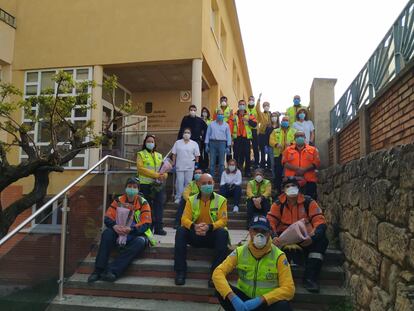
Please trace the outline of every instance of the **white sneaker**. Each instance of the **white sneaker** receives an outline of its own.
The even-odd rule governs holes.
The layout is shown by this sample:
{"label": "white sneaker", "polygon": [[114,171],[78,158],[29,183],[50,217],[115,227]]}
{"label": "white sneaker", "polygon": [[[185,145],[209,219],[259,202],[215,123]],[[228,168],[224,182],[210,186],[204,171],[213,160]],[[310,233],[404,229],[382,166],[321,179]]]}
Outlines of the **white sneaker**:
{"label": "white sneaker", "polygon": [[236,204],[233,208],[233,212],[238,213],[239,212],[239,208]]}
{"label": "white sneaker", "polygon": [[181,200],[182,199],[177,199],[173,202],[176,204],[179,204]]}

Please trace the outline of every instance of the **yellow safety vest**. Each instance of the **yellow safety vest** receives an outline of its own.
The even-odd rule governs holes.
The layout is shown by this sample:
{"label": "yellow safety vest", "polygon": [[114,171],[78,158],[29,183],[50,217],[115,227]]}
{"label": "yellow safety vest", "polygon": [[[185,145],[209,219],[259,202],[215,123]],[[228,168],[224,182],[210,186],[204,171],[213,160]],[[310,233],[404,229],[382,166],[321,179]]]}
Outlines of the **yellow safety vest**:
{"label": "yellow safety vest", "polygon": [[271,251],[263,257],[257,259],[251,254],[247,244],[240,246],[236,249],[237,253],[237,266],[238,278],[237,287],[250,298],[262,296],[279,287],[277,262],[279,258],[283,253],[280,249],[273,245],[271,245]]}
{"label": "yellow safety vest", "polygon": [[283,149],[283,150],[279,149],[274,146],[273,145],[274,157],[279,157],[282,152],[285,149],[295,141],[295,134],[296,130],[294,128],[290,127],[289,128],[287,132],[286,142],[287,146],[283,146],[285,132],[283,129],[279,128],[274,129],[271,135],[274,135],[275,139],[276,142],[282,145]]}
{"label": "yellow safety vest", "polygon": [[189,197],[197,194],[200,192],[199,188],[195,180],[194,180],[190,182],[189,185],[191,187],[191,191]]}
{"label": "yellow safety vest", "polygon": [[289,107],[286,111],[286,114],[289,118],[289,124],[292,125],[296,120],[296,115],[298,110],[303,109],[308,109],[306,108],[308,107],[300,105],[302,106],[293,106]]}
{"label": "yellow safety vest", "polygon": [[[150,228],[144,232],[145,235],[148,239],[151,246],[155,246],[157,243],[157,242]],[[135,211],[134,216],[135,221],[138,223],[140,222],[141,215],[141,211],[140,210],[136,210],[138,211]],[[144,198],[143,200],[146,202],[146,201]]]}
{"label": "yellow safety vest", "polygon": [[[142,157],[144,167],[153,171],[158,172],[161,166],[162,162],[162,156],[161,154],[157,152],[151,153],[145,149],[143,150],[138,152],[138,155]],[[140,184],[152,184],[155,180],[154,178],[148,177],[139,172],[139,176]]]}
{"label": "yellow safety vest", "polygon": [[[250,109],[247,104],[246,109],[246,110],[249,115],[250,117],[250,115],[254,115],[256,120],[257,122],[258,120],[257,121],[258,117],[258,116],[255,106],[254,107]],[[255,127],[251,127],[251,129],[256,129],[258,124],[258,121],[257,124]]]}
{"label": "yellow safety vest", "polygon": [[[223,204],[225,201],[226,203],[226,198],[214,192],[213,193],[214,197],[210,202],[210,216],[211,220],[213,223],[217,221],[217,215],[219,210]],[[190,197],[189,200],[191,204],[192,210],[192,222],[196,222],[199,217],[201,212],[200,205],[200,199],[198,198],[198,194]]]}
{"label": "yellow safety vest", "polygon": [[259,196],[263,193],[267,186],[270,182],[269,180],[265,179],[263,179],[261,183],[260,182],[258,189],[257,186],[257,182],[254,180],[250,180],[249,183],[251,186],[253,195],[255,196]]}
{"label": "yellow safety vest", "polygon": [[[238,130],[238,116],[236,113],[233,118],[233,139],[235,139],[237,138]],[[247,139],[252,139],[252,134],[251,127],[249,125],[245,125]]]}

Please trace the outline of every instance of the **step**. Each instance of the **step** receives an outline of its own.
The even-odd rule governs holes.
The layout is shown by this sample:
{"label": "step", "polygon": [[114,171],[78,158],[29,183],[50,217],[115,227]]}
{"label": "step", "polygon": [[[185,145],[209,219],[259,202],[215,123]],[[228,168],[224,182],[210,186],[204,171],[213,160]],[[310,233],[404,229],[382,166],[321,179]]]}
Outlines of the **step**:
{"label": "step", "polygon": [[[187,279],[185,286],[175,286],[173,278],[145,277],[127,276],[119,279],[113,283],[99,281],[92,284],[87,283],[88,274],[80,274],[76,273],[66,283],[64,290],[64,294],[75,295],[107,296],[125,298],[156,299],[216,303],[217,299],[214,296],[214,289],[208,288],[206,280],[194,279]],[[319,294],[313,294],[308,292],[300,285],[296,285],[296,291],[294,299],[295,303],[320,305],[325,306],[342,300],[347,295],[346,290],[338,286],[323,286]]]}
{"label": "step", "polygon": [[[174,259],[174,244],[170,243],[163,243],[152,248],[146,249],[143,258]],[[189,246],[187,248],[187,259],[203,260],[213,258],[214,254],[214,250],[206,248],[196,248]],[[344,257],[343,253],[339,250],[335,249],[330,249],[328,248],[325,254],[324,259],[324,265],[329,265],[340,266],[344,261]],[[234,244],[232,247],[233,248],[237,247]],[[236,242],[232,240],[233,243]]]}
{"label": "step", "polygon": [[[231,219],[246,220],[247,216],[247,213],[244,211],[240,211],[236,213],[231,211],[229,211],[228,214],[228,218]],[[175,218],[177,210],[177,207],[173,208],[175,209],[170,209],[164,210],[163,216],[165,217],[163,218]]]}
{"label": "step", "polygon": [[[179,205],[173,202],[166,202],[164,206],[164,217],[166,211],[176,211]],[[239,207],[239,211],[242,212],[246,212],[247,207],[246,206],[246,201],[243,200],[243,199],[239,202],[242,202],[238,205]],[[229,205],[228,203],[228,211],[231,211],[234,205],[231,201]]]}
{"label": "step", "polygon": [[[166,309],[166,302],[162,300],[144,299],[119,298],[113,297],[102,297],[78,295],[65,295],[65,300],[59,301],[56,297],[46,311],[93,311],[97,310],[104,311],[109,311],[113,310],[118,311],[157,311]],[[220,311],[220,305],[205,303],[199,303],[188,301],[168,301],[168,311],[192,311],[196,310],[211,311]]]}
{"label": "step", "polygon": [[[227,224],[228,229],[246,229],[247,223],[245,219],[233,219],[229,217]],[[164,217],[163,220],[164,226],[169,227],[173,227],[175,223],[175,216],[174,218]]]}
{"label": "step", "polygon": [[[164,259],[142,258],[133,261],[128,269],[124,274],[128,276],[141,276],[164,277],[175,278],[175,273],[173,267],[175,262],[171,259]],[[195,278],[208,280],[210,275],[210,270],[211,262],[204,260],[187,260],[188,269],[187,274],[187,278]],[[322,268],[320,278],[322,285],[336,285],[340,286],[344,280],[344,273],[342,268],[338,266],[330,266],[324,265]],[[90,274],[94,271],[95,257],[87,257],[81,264],[77,270],[77,273]],[[293,266],[292,269],[293,276],[296,282],[302,280],[304,272],[304,268],[300,266]],[[237,275],[235,271],[228,277],[232,280],[237,280]]]}

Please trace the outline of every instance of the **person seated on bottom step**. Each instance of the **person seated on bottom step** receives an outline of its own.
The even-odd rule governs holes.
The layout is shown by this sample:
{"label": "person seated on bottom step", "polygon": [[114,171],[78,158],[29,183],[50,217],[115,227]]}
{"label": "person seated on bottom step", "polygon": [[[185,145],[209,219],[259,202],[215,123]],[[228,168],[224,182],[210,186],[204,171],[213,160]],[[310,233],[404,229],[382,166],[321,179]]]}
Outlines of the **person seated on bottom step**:
{"label": "person seated on bottom step", "polygon": [[247,197],[247,228],[254,214],[260,214],[266,216],[270,208],[271,202],[271,191],[272,189],[270,180],[264,179],[264,171],[261,169],[255,169],[254,179],[249,181],[247,185],[246,193]]}
{"label": "person seated on bottom step", "polygon": [[281,244],[279,237],[290,225],[304,218],[310,236],[297,246],[305,257],[305,270],[303,280],[305,288],[311,292],[319,292],[319,286],[318,282],[324,256],[329,243],[325,233],[327,227],[323,213],[317,202],[310,197],[306,196],[299,192],[299,185],[296,177],[287,177],[282,184],[283,192],[273,204],[270,211],[267,216],[272,228],[273,243],[279,247],[286,246]]}
{"label": "person seated on bottom step", "polygon": [[185,206],[186,202],[190,196],[192,196],[199,193],[199,189],[197,183],[199,179],[203,173],[202,169],[199,169],[199,168],[194,170],[193,180],[186,186],[182,194],[182,195],[177,211],[175,220],[174,229],[177,229],[181,224],[181,219]]}
{"label": "person seated on bottom step", "polygon": [[237,168],[237,164],[234,159],[230,159],[227,164],[228,164],[227,168],[222,174],[220,184],[220,194],[228,199],[228,198],[233,197],[234,204],[233,208],[233,212],[239,212],[239,208],[240,200],[242,192],[241,186],[242,182],[242,176],[241,171]]}
{"label": "person seated on bottom step", "polygon": [[[184,285],[185,281],[187,268],[186,258],[188,244],[194,247],[215,249],[216,255],[211,267],[211,273],[226,257],[228,253],[228,247],[229,237],[228,232],[225,228],[227,224],[227,199],[213,191],[214,187],[213,177],[209,174],[203,174],[200,178],[198,182],[200,193],[191,197],[187,200],[183,215],[181,220],[182,226],[177,229],[175,237],[174,270],[176,272],[175,285]],[[213,284],[210,278],[208,285],[212,288]]]}
{"label": "person seated on bottom step", "polygon": [[[288,301],[292,299],[295,292],[295,288],[289,263],[285,255],[279,248],[272,244],[270,224],[264,215],[255,215],[250,225],[249,232],[250,240],[247,244],[240,246],[229,255],[215,270],[213,274],[213,279],[216,290],[216,294],[222,307],[226,310],[234,310],[239,311],[252,310],[287,311],[292,310]],[[225,277],[232,272],[236,267],[238,274],[238,279],[236,287],[229,284]]]}
{"label": "person seated on bottom step", "polygon": [[[125,194],[118,197],[113,201],[108,209],[104,220],[106,228],[102,233],[98,252],[95,262],[95,271],[88,277],[88,282],[91,283],[101,279],[105,281],[113,282],[121,275],[135,257],[142,253],[146,246],[155,241],[150,228],[151,224],[151,209],[147,201],[137,193],[139,187],[137,178],[129,178],[126,183],[125,190]],[[120,254],[108,265],[109,258],[112,250],[117,245],[121,250]],[[122,207],[130,211],[123,210],[123,217],[118,214]],[[122,220],[123,224],[118,222]]]}

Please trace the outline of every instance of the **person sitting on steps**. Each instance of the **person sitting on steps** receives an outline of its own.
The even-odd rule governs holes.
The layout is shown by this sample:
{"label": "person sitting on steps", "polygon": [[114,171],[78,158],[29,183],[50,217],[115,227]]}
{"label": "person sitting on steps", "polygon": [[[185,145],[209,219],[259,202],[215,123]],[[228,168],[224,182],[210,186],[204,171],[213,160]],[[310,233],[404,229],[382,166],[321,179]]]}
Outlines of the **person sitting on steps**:
{"label": "person sitting on steps", "polygon": [[260,214],[266,216],[270,208],[271,202],[271,193],[272,189],[270,180],[264,179],[264,171],[261,169],[256,169],[254,175],[254,179],[249,181],[247,185],[246,191],[247,199],[247,228],[254,214]]}
{"label": "person sitting on steps", "polygon": [[181,219],[185,206],[186,203],[189,197],[199,193],[199,189],[197,183],[203,173],[202,169],[199,168],[194,170],[193,180],[187,185],[182,194],[182,195],[177,211],[175,220],[174,229],[177,229],[181,224]]}
{"label": "person sitting on steps", "polygon": [[242,176],[241,172],[237,167],[237,163],[234,159],[230,159],[227,164],[228,164],[227,168],[222,174],[220,184],[220,194],[227,198],[233,197],[234,204],[233,208],[233,212],[239,212],[239,208],[240,200],[242,192],[241,186],[242,182]]}
{"label": "person sitting on steps", "polygon": [[[88,283],[94,282],[100,279],[111,282],[115,281],[125,270],[134,258],[141,254],[149,243],[154,244],[154,239],[150,227],[152,222],[151,217],[151,209],[148,203],[143,197],[138,194],[138,180],[135,178],[129,178],[126,183],[124,194],[113,201],[108,209],[104,220],[106,228],[102,233],[98,252],[95,262],[95,269],[88,279]],[[116,224],[118,207],[122,207],[130,209],[130,226]],[[112,250],[117,245],[122,247],[122,252],[117,256],[113,262],[108,265],[109,258]],[[119,242],[119,236],[126,236],[125,245]]]}
{"label": "person sitting on steps", "polygon": [[[229,235],[226,229],[227,221],[227,200],[222,196],[214,192],[214,182],[211,174],[203,174],[197,182],[201,193],[191,196],[187,201],[181,221],[182,226],[177,229],[175,237],[174,268],[176,273],[175,282],[176,285],[185,285],[187,266],[186,260],[187,254],[187,243],[194,247],[203,248],[212,248],[216,250],[216,255],[211,267],[211,272],[226,258],[228,251]],[[209,287],[213,286],[211,279],[208,281]]]}
{"label": "person sitting on steps", "polygon": [[[215,270],[213,274],[213,279],[216,290],[216,294],[222,307],[226,310],[232,310],[241,311],[250,310],[287,311],[291,310],[289,302],[293,297],[295,292],[295,287],[289,263],[285,255],[279,248],[272,244],[270,224],[264,215],[255,215],[250,225],[249,231],[250,241],[234,250]],[[229,285],[226,276],[232,272],[236,267],[238,274],[237,286]]]}
{"label": "person sitting on steps", "polygon": [[318,282],[324,256],[329,243],[325,233],[327,228],[325,218],[321,209],[315,200],[299,192],[299,183],[295,177],[287,177],[283,183],[283,192],[273,204],[270,211],[267,216],[272,228],[273,243],[279,247],[283,247],[279,237],[290,225],[304,218],[309,227],[309,237],[299,244],[299,249],[306,255],[305,264],[305,270],[303,280],[304,286],[308,291],[318,293],[320,288]]}

